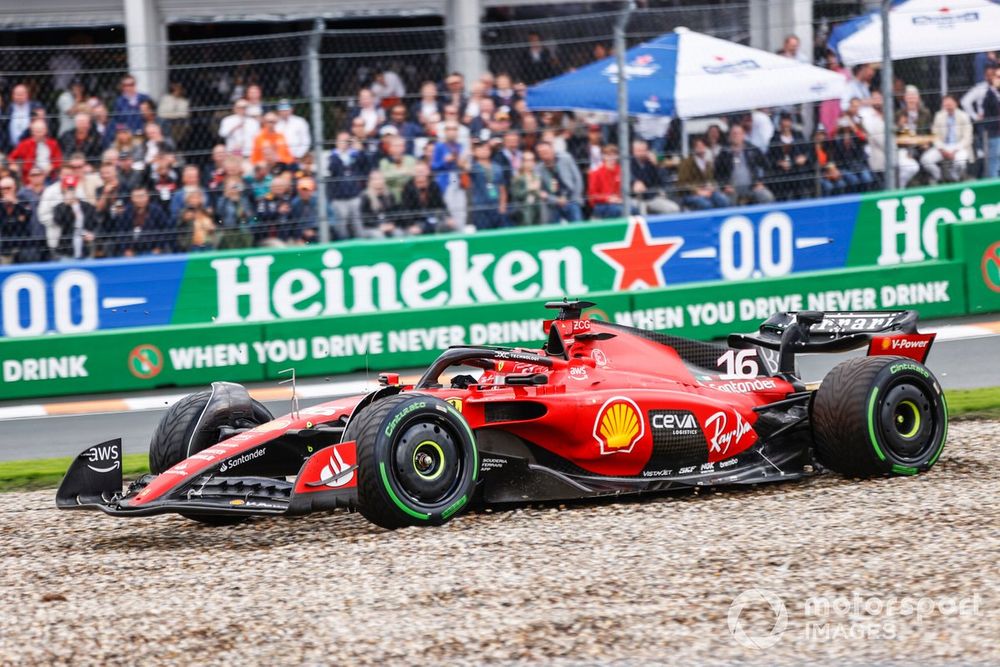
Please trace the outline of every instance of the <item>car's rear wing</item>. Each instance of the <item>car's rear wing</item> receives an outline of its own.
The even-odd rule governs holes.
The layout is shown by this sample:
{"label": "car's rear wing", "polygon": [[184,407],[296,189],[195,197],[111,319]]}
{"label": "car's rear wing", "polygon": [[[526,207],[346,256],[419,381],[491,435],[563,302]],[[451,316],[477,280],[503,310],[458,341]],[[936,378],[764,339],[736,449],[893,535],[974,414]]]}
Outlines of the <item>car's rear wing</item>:
{"label": "car's rear wing", "polygon": [[846,351],[868,346],[870,354],[896,354],[910,357],[921,362],[925,360],[935,334],[920,334],[917,330],[917,312],[912,310],[894,311],[858,311],[846,312],[792,311],[776,313],[761,324],[757,334],[733,334],[728,337],[729,346],[739,349],[756,349],[772,374],[794,374],[796,353],[829,353]]}
{"label": "car's rear wing", "polygon": [[816,340],[841,338],[846,334],[917,333],[918,313],[911,309],[898,311],[853,311],[849,312],[833,311],[792,311],[776,313],[759,326],[759,335],[778,341],[784,332],[790,325],[808,320],[811,324],[809,331],[811,340]]}

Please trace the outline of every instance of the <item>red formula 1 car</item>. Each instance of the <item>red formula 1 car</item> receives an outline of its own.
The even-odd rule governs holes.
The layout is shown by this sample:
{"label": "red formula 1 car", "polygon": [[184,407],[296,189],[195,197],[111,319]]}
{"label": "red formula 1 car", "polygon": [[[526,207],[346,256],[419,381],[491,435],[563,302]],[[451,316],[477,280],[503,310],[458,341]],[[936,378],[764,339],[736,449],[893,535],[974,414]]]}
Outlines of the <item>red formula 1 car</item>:
{"label": "red formula 1 car", "polygon": [[[120,439],[88,448],[73,462],[56,496],[59,508],[95,508],[119,517],[175,512],[206,523],[231,523],[253,515],[293,515],[340,508],[355,510],[386,528],[444,523],[472,504],[571,499],[717,485],[746,484],[797,479],[829,469],[849,476],[910,475],[929,469],[940,456],[947,434],[947,411],[941,386],[923,364],[934,336],[916,333],[916,312],[780,313],[769,318],[754,335],[731,335],[726,346],[668,336],[581,317],[589,302],[548,303],[559,313],[547,323],[548,341],[541,350],[464,346],[447,349],[413,386],[401,386],[395,374],[382,375],[383,388],[367,395],[338,399],[275,419],[239,385],[220,382],[171,406],[151,438],[150,473],[122,490]],[[843,351],[868,345],[868,355],[839,363],[815,389],[796,377],[797,353]]]}

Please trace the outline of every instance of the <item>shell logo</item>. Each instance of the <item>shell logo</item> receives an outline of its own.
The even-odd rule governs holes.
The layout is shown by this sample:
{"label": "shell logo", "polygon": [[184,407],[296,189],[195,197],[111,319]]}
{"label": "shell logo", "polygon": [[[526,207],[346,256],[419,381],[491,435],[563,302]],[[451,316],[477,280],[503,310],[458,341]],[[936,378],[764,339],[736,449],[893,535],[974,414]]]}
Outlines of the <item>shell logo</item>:
{"label": "shell logo", "polygon": [[602,455],[631,452],[636,443],[645,435],[645,426],[642,414],[638,407],[630,398],[620,397],[613,397],[606,401],[598,413],[595,422],[593,435],[599,444]]}
{"label": "shell logo", "polygon": [[882,341],[882,348],[885,350],[889,349],[891,342],[889,338],[884,338]]}

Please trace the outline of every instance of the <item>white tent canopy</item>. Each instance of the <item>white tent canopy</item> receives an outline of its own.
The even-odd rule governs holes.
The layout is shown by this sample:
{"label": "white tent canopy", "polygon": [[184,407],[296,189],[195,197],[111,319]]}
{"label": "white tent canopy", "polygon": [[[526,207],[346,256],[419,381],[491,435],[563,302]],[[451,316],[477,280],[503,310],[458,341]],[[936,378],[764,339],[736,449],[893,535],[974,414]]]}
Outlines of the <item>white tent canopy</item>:
{"label": "white tent canopy", "polygon": [[681,34],[677,65],[678,116],[689,118],[727,113],[747,109],[791,105],[837,98],[841,95],[845,82],[840,74],[769,52],[695,32]]}
{"label": "white tent canopy", "polygon": [[[1000,49],[1000,4],[989,0],[904,0],[893,4],[890,11],[889,25],[891,58],[895,60],[920,57],[978,52]],[[882,21],[878,10],[867,15],[841,24],[832,32],[829,44],[838,54],[842,63],[848,66],[864,63],[882,62]]]}

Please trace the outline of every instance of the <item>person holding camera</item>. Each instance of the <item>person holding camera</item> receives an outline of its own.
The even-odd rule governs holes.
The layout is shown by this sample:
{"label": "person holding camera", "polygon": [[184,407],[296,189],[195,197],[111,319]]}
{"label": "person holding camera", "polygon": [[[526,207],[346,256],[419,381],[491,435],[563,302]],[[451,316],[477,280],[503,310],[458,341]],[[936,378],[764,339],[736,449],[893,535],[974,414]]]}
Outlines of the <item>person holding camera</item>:
{"label": "person holding camera", "polygon": [[72,174],[62,177],[61,186],[63,201],[56,206],[53,213],[54,222],[60,233],[56,251],[57,256],[62,260],[86,258],[92,256],[97,227],[97,213],[95,207],[79,197],[77,192],[78,178]]}
{"label": "person holding camera", "polygon": [[180,250],[187,252],[207,251],[215,248],[217,244],[217,226],[213,218],[212,212],[205,206],[205,196],[201,188],[186,190],[184,207],[180,213],[177,241]]}

